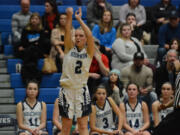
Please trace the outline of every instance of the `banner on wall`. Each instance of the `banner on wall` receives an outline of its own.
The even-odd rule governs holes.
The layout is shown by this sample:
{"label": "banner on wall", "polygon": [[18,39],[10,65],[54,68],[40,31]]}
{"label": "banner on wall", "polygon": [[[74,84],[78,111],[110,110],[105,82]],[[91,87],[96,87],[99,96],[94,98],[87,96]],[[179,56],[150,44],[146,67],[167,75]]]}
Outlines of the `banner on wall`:
{"label": "banner on wall", "polygon": [[0,114],[0,128],[5,127],[9,127],[13,126],[16,127],[16,119],[12,117],[9,115]]}

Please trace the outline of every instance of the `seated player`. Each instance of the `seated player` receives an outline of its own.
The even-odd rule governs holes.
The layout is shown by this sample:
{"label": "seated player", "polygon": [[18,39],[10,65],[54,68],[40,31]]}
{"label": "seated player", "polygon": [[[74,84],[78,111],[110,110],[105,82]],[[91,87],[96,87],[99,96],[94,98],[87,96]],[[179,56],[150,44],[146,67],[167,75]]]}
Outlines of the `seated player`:
{"label": "seated player", "polygon": [[18,123],[18,135],[48,135],[48,134],[45,129],[46,129],[46,104],[43,102],[37,100],[39,93],[39,86],[37,82],[33,80],[28,82],[26,88],[26,96],[24,100],[19,102],[17,105],[16,111],[16,115]]}
{"label": "seated player", "polygon": [[[93,106],[92,104],[92,112],[90,116],[90,121],[91,135],[101,135],[108,134],[108,135],[123,134],[121,130],[123,122],[123,118],[118,107],[111,97],[107,97],[107,93],[104,85],[99,85],[96,90],[95,93],[95,97],[94,95],[95,101]],[[118,117],[118,124],[117,129],[113,120],[113,111]]]}
{"label": "seated player", "polygon": [[124,122],[123,126],[125,129],[125,135],[150,135],[150,133],[146,130],[148,129],[150,124],[148,108],[146,103],[145,102],[138,99],[139,89],[139,88],[136,84],[132,83],[128,84],[128,85],[126,90],[128,95],[128,100],[123,103],[120,104],[120,109],[122,112],[124,116]]}

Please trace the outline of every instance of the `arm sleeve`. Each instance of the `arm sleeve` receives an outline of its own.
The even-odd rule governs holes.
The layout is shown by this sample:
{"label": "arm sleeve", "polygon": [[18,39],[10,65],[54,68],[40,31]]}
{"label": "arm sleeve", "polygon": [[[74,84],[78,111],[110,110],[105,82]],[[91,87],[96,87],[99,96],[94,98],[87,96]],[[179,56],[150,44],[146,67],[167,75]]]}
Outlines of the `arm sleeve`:
{"label": "arm sleeve", "polygon": [[25,29],[23,29],[21,39],[21,44],[25,49],[28,45],[27,40],[26,35],[27,37],[27,33]]}
{"label": "arm sleeve", "polygon": [[122,69],[122,78],[123,86],[125,89],[130,81],[128,75],[129,77],[129,72],[127,68],[126,67]]}
{"label": "arm sleeve", "polygon": [[120,103],[120,96],[119,91],[120,91],[118,87],[116,88],[118,89],[114,89],[112,95],[112,97],[118,106]]}
{"label": "arm sleeve", "polygon": [[57,29],[53,29],[51,33],[51,41],[52,45],[55,45],[56,42],[59,41],[59,36],[60,36]]}
{"label": "arm sleeve", "polygon": [[102,61],[107,69],[108,67],[109,69],[109,60],[106,55],[102,55],[101,60],[102,58]]}
{"label": "arm sleeve", "polygon": [[114,28],[112,28],[111,39],[111,41],[109,45],[107,46],[110,48],[112,48],[112,44],[113,44],[116,38],[116,29]]}
{"label": "arm sleeve", "polygon": [[12,31],[13,35],[16,40],[20,40],[21,36],[21,34],[18,30],[18,21],[15,13],[12,17],[12,23],[11,21]]}
{"label": "arm sleeve", "polygon": [[120,7],[119,16],[119,20],[121,23],[125,23],[126,22],[125,17],[126,19],[126,11],[125,11],[127,6],[125,5],[124,5]]}
{"label": "arm sleeve", "polygon": [[142,25],[146,23],[146,12],[144,7],[140,5],[141,15],[141,19],[138,23],[138,25]]}
{"label": "arm sleeve", "polygon": [[146,81],[148,89],[148,91],[151,91],[152,89],[153,77],[153,73],[151,69],[150,69],[146,72],[148,72],[148,75]]}
{"label": "arm sleeve", "polygon": [[100,30],[98,25],[94,25],[93,29],[92,30],[92,35],[98,39],[99,39],[98,35],[100,35],[97,33],[100,33]]}

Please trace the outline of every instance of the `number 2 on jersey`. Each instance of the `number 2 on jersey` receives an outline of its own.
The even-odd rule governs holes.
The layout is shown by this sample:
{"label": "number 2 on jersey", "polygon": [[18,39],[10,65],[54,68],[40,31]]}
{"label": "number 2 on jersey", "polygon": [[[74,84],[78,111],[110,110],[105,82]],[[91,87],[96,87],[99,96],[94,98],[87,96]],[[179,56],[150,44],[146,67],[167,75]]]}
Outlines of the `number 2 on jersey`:
{"label": "number 2 on jersey", "polygon": [[82,61],[78,61],[80,60],[76,61],[75,73],[78,74],[80,74],[82,72],[81,69],[82,65]]}

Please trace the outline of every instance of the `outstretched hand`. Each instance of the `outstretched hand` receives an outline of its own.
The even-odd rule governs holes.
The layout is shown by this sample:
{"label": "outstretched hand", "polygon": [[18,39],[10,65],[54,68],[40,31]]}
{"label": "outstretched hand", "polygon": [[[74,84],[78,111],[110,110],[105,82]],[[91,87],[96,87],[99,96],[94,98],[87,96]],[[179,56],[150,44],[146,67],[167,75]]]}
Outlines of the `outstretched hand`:
{"label": "outstretched hand", "polygon": [[80,7],[75,13],[75,18],[78,20],[80,20],[82,16],[82,11]]}
{"label": "outstretched hand", "polygon": [[66,9],[66,13],[70,15],[73,15],[73,8],[70,7]]}

